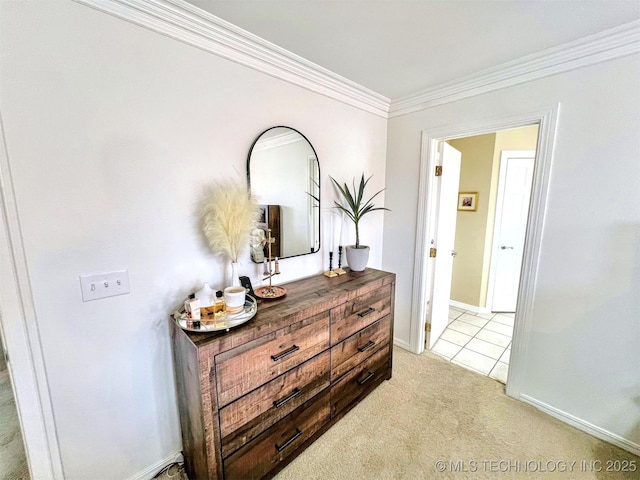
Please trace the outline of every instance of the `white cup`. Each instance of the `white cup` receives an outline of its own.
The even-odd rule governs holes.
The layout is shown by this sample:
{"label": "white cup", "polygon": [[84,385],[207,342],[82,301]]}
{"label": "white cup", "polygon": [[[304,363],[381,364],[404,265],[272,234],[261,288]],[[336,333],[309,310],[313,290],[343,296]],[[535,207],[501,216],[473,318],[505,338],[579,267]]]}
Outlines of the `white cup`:
{"label": "white cup", "polygon": [[246,289],[242,286],[232,286],[224,289],[224,298],[226,305],[228,311],[232,312],[236,311],[240,311],[244,305],[245,301]]}

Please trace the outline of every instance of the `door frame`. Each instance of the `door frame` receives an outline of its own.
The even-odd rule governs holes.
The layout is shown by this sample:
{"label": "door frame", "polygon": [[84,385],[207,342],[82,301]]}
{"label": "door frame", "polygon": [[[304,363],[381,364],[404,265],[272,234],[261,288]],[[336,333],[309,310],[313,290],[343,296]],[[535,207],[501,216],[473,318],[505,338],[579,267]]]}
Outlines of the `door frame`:
{"label": "door frame", "polygon": [[530,314],[535,291],[538,269],[538,263],[545,215],[560,103],[534,111],[513,116],[480,120],[463,124],[455,124],[422,131],[417,222],[416,229],[414,272],[411,313],[411,350],[418,354],[424,352],[426,315],[433,285],[429,274],[433,263],[429,257],[430,239],[434,237],[437,197],[435,170],[437,163],[437,142],[478,135],[535,124],[539,126],[536,158],[522,269],[515,321],[507,386],[507,394],[515,398],[519,397],[526,367],[525,362],[532,324]]}
{"label": "door frame", "polygon": [[[534,163],[534,170],[537,159],[535,150],[506,150],[501,153],[499,169],[499,175],[497,187],[498,191],[497,193],[495,215],[492,230],[492,236],[491,257],[486,299],[487,305],[490,311],[493,311],[493,296],[495,292],[496,270],[496,256],[499,250],[499,243],[496,233],[498,227],[502,221],[502,206],[504,202],[504,184],[506,180],[506,165],[505,160],[513,157],[526,158],[532,158]],[[530,196],[527,211],[528,216],[530,213],[531,196]]]}
{"label": "door frame", "polygon": [[[437,142],[438,156],[438,163],[443,169],[444,173],[436,179],[437,199],[437,205],[434,205],[434,234],[436,235],[429,240],[430,247],[434,247],[442,253],[444,249],[440,247],[444,244],[438,230],[438,225],[440,218],[443,196],[443,184],[452,174],[447,170],[451,166],[445,165],[444,156],[445,144],[459,156],[458,160],[457,177],[455,180],[457,189],[455,198],[449,198],[454,202],[451,206],[455,209],[457,202],[457,193],[459,189],[461,162],[461,152],[446,142]],[[438,263],[436,258],[430,258],[431,265],[429,275],[430,283],[431,287],[429,291],[431,300],[433,299],[433,293],[436,289],[435,280],[438,272],[442,273],[442,270],[437,268]],[[427,310],[431,328],[426,332],[425,345],[429,344],[429,350],[433,347],[431,344],[431,338],[434,333],[433,329],[434,319],[433,311],[434,305],[432,300]],[[455,236],[456,226],[453,230],[453,237],[451,247],[452,253],[455,246]],[[444,329],[440,332],[439,336],[443,333],[447,326],[445,317],[445,322]],[[447,291],[450,291],[451,280]],[[454,209],[453,215],[457,214]],[[452,266],[453,268],[453,260],[451,257]],[[438,257],[442,260],[442,256]],[[444,315],[448,315],[448,311]],[[445,257],[449,254],[444,254]]]}
{"label": "door frame", "polygon": [[0,263],[3,267],[0,273],[0,328],[9,359],[8,366],[31,478],[38,479],[63,479],[64,475],[53,410],[29,274],[10,168],[9,156],[5,140],[2,119],[0,114]]}

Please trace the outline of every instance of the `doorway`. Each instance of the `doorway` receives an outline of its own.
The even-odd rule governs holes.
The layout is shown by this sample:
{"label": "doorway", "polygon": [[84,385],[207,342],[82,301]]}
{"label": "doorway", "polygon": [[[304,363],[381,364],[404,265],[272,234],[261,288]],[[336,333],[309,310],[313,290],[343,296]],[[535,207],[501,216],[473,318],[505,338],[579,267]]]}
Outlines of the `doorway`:
{"label": "doorway", "polygon": [[[439,253],[434,266],[434,285],[430,315],[431,333],[428,346],[433,352],[468,369],[506,383],[523,251],[536,147],[538,138],[538,125],[533,125],[441,142],[447,146],[441,158],[443,168],[438,201],[438,229],[436,233]],[[453,162],[449,149],[455,152],[462,160],[459,173],[448,165]],[[442,262],[452,263],[451,274],[443,273]],[[449,175],[457,175],[459,179],[452,179]],[[454,185],[454,191],[446,185]]]}
{"label": "doorway", "polygon": [[28,273],[18,214],[10,171],[8,154],[3,133],[2,119],[0,114],[0,314],[0,326],[3,348],[7,353],[16,410],[19,414],[23,445],[31,478],[56,479],[64,476],[48,384]]}
{"label": "doorway", "polygon": [[20,421],[18,415],[9,368],[7,364],[4,343],[0,337],[0,437],[2,441],[0,449],[0,478],[26,480],[30,478]]}
{"label": "doorway", "polygon": [[[487,304],[492,312],[515,313],[519,285],[526,232],[533,174],[535,166],[535,150],[523,150],[519,151],[503,150],[501,153],[496,206],[487,297]],[[531,141],[531,148],[535,148],[535,143]],[[537,125],[535,135],[537,143]]]}
{"label": "doorway", "polygon": [[550,108],[499,119],[478,120],[470,123],[441,127],[422,131],[422,147],[420,167],[420,182],[418,204],[418,222],[416,232],[415,271],[411,317],[411,348],[416,354],[424,351],[427,334],[425,329],[427,318],[433,307],[431,294],[434,284],[434,260],[429,256],[431,247],[438,247],[436,226],[437,218],[437,182],[434,170],[439,161],[437,153],[439,142],[468,137],[537,124],[539,129],[535,168],[532,181],[531,204],[527,225],[520,286],[515,316],[506,394],[519,399],[525,373],[524,359],[531,334],[531,310],[544,218],[559,105]]}

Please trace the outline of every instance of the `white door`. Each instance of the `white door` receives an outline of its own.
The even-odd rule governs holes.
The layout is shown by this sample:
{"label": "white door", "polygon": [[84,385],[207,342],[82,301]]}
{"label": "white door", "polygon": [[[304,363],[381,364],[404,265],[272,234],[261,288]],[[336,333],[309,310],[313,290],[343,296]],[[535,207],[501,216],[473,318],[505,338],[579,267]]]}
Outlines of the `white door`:
{"label": "white door", "polygon": [[490,276],[490,283],[493,287],[491,298],[491,310],[501,312],[515,312],[521,271],[534,167],[535,151],[503,151],[501,157],[492,257]]}
{"label": "white door", "polygon": [[431,329],[429,337],[429,348],[430,350],[448,325],[448,318],[452,273],[457,211],[457,204],[461,162],[461,153],[445,142],[440,143],[440,154],[442,169],[442,174],[439,178],[439,200],[436,227],[437,236],[433,245],[437,251],[434,264],[433,287],[431,298],[431,312],[430,317]]}

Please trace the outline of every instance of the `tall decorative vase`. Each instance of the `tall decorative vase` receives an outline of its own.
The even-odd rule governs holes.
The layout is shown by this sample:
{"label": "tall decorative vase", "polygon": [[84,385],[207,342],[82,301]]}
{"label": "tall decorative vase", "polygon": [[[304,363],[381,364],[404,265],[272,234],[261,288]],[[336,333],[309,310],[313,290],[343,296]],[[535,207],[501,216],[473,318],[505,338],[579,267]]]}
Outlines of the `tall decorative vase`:
{"label": "tall decorative vase", "polygon": [[239,279],[238,270],[238,263],[236,262],[231,262],[231,276],[228,283],[229,286],[240,286],[241,284]]}

